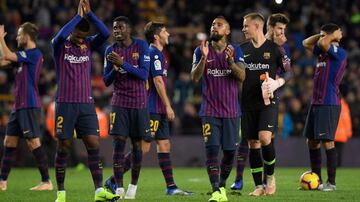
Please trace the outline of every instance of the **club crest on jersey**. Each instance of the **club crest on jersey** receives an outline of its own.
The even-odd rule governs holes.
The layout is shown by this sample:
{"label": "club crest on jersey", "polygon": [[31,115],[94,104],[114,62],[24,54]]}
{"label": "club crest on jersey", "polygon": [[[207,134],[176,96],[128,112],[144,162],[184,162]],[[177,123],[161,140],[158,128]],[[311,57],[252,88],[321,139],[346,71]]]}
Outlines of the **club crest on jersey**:
{"label": "club crest on jersey", "polygon": [[264,59],[270,59],[271,55],[270,52],[264,52],[264,56],[263,54]]}
{"label": "club crest on jersey", "polygon": [[137,52],[133,53],[132,54],[132,59],[134,60],[138,60],[139,58],[139,53]]}
{"label": "club crest on jersey", "polygon": [[86,44],[81,44],[80,47],[81,50],[86,50],[87,48]]}

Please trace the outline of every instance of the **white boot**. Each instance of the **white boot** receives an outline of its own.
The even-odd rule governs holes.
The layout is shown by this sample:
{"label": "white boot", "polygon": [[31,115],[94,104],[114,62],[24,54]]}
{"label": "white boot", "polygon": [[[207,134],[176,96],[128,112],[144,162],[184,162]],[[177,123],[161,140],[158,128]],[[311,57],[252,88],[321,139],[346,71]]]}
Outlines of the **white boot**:
{"label": "white boot", "polygon": [[125,195],[125,199],[135,199],[137,187],[137,185],[129,184],[127,191]]}

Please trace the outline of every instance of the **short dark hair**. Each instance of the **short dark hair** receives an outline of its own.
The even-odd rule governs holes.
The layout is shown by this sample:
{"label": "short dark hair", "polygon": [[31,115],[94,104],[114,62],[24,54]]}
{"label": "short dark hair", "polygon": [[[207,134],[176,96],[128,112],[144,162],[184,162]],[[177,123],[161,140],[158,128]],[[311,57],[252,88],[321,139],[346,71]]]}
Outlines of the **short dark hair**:
{"label": "short dark hair", "polygon": [[251,18],[249,19],[254,20],[256,19],[262,21],[264,23],[265,23],[265,19],[263,15],[259,13],[255,12],[251,13],[250,13],[246,15],[242,18],[246,19],[244,18]]}
{"label": "short dark hair", "polygon": [[123,22],[129,26],[130,27],[132,27],[132,24],[129,18],[125,16],[119,16],[117,17],[112,21],[117,22]]}
{"label": "short dark hair", "polygon": [[36,42],[37,39],[39,35],[39,31],[37,26],[35,24],[28,22],[23,23],[20,27],[24,30],[23,31],[24,33],[30,36],[31,40],[35,42]]}
{"label": "short dark hair", "polygon": [[89,32],[90,28],[90,25],[88,21],[84,18],[82,18],[79,23],[75,26],[75,29],[79,29],[77,30],[84,32]]}
{"label": "short dark hair", "polygon": [[290,22],[289,18],[285,15],[281,13],[276,13],[274,14],[273,14],[268,17],[267,23],[268,27],[269,25],[274,27],[276,24],[277,23],[281,23],[286,25]]}
{"label": "short dark hair", "polygon": [[321,27],[321,31],[323,31],[327,33],[328,34],[330,34],[339,29],[341,28],[336,24],[332,23],[327,23],[329,24],[326,24]]}
{"label": "short dark hair", "polygon": [[144,29],[145,36],[148,43],[153,43],[155,40],[154,35],[157,34],[157,35],[160,34],[161,30],[161,29],[165,27],[165,24],[163,23],[158,22],[154,22],[150,21],[152,22],[147,23]]}

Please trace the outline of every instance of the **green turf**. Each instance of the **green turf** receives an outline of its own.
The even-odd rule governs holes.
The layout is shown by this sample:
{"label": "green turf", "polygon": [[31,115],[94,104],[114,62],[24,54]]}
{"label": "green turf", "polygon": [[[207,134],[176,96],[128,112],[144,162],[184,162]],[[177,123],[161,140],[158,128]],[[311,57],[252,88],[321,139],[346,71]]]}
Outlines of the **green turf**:
{"label": "green turf", "polygon": [[[337,192],[327,193],[316,191],[301,191],[297,190],[299,176],[308,169],[304,168],[276,168],[276,177],[278,190],[275,196],[253,198],[247,195],[254,188],[252,180],[248,170],[245,171],[245,184],[244,191],[233,193],[228,189],[228,195],[229,201],[330,201],[360,201],[360,186],[359,182],[360,176],[360,169],[338,169],[337,176]],[[176,168],[174,172],[177,185],[181,188],[195,192],[193,196],[165,196],[165,184],[160,169],[156,168],[147,168],[142,170],[138,187],[137,197],[135,201],[146,201],[167,202],[180,201],[184,202],[189,201],[206,201],[211,197],[206,194],[210,189],[209,181],[206,172],[205,168]],[[0,201],[9,202],[47,202],[55,201],[56,191],[40,192],[28,191],[30,187],[38,183],[39,177],[39,172],[35,169],[13,169],[8,180],[8,190],[5,192],[0,192]],[[93,201],[94,192],[89,170],[77,171],[74,169],[67,169],[66,178],[67,202],[89,202]],[[104,173],[104,178],[111,174],[111,169],[107,168]],[[54,170],[50,170],[53,182],[55,183]],[[233,179],[234,171],[228,182],[228,188]],[[127,185],[129,178],[127,174],[125,178]],[[323,175],[327,173],[323,168]]]}

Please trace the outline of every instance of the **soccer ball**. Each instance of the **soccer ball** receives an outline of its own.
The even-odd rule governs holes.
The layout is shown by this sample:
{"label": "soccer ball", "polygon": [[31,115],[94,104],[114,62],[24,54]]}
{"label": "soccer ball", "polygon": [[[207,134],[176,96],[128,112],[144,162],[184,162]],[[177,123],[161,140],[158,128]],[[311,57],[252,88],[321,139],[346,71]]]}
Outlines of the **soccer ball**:
{"label": "soccer ball", "polygon": [[320,184],[320,180],[319,176],[315,173],[310,171],[306,171],[308,172],[303,173],[300,178],[300,187],[304,190],[317,190]]}

